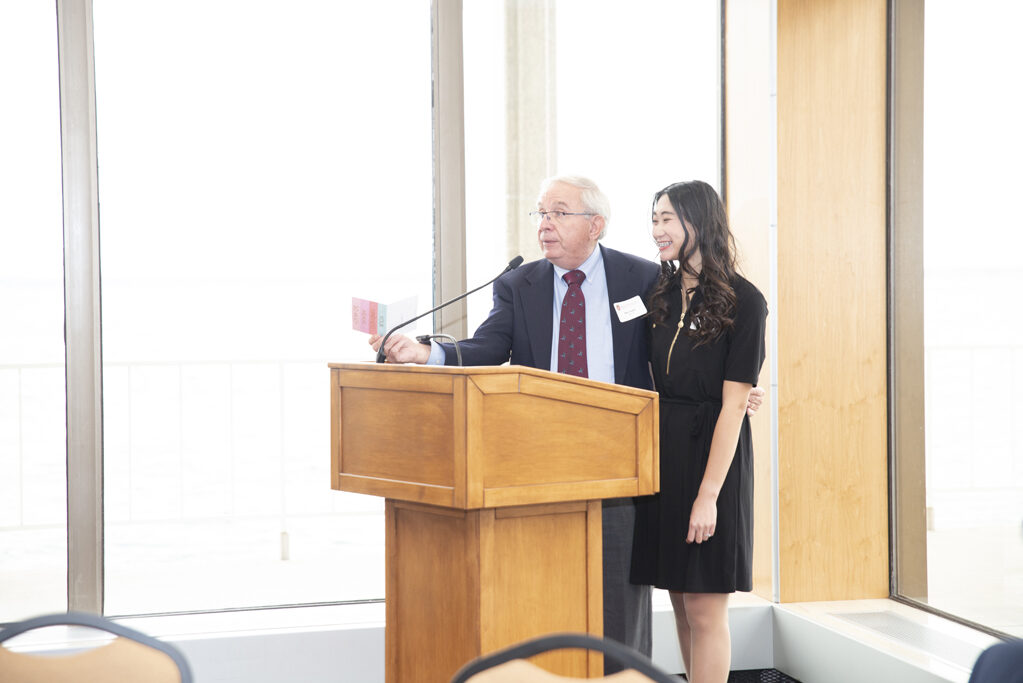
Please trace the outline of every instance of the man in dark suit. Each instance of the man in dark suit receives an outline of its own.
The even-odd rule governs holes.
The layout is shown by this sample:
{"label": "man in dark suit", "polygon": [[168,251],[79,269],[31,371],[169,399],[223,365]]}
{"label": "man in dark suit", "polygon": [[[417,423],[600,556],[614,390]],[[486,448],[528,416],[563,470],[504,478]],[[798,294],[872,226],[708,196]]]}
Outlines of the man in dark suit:
{"label": "man in dark suit", "polygon": [[[609,220],[609,202],[596,185],[586,178],[567,176],[548,179],[542,184],[536,211],[531,214],[537,222],[538,238],[544,257],[501,276],[494,284],[494,307],[472,337],[459,343],[463,365],[472,366],[509,363],[554,371],[566,371],[596,380],[647,389],[653,389],[648,363],[648,336],[644,300],[660,273],[658,264],[599,245]],[[604,635],[651,656],[651,587],[631,584],[629,578],[635,508],[631,499],[604,500],[603,513]],[[585,369],[579,373],[568,368],[560,332],[563,304],[573,285],[585,304]],[[396,335],[389,339],[385,351],[389,362],[406,363],[456,364],[456,355],[451,344],[421,344],[406,336]],[[563,276],[576,280],[572,273],[583,273],[581,284],[570,285]],[[375,351],[379,347],[380,337],[374,336],[369,340]]]}
{"label": "man in dark suit", "polygon": [[[568,286],[560,277],[570,270],[581,270],[586,276],[581,286],[589,314],[586,320],[589,378],[651,389],[643,298],[655,282],[659,271],[656,263],[598,245],[605,233],[609,208],[607,199],[591,180],[568,176],[549,179],[543,183],[537,205],[538,239],[545,258],[524,265],[500,277],[494,284],[494,308],[470,339],[459,342],[464,365],[496,365],[504,362],[557,371],[555,321]],[[392,335],[385,350],[389,362],[440,363],[453,364],[457,361],[451,344],[424,345],[402,335]],[[370,337],[372,347],[378,348],[380,337]]]}

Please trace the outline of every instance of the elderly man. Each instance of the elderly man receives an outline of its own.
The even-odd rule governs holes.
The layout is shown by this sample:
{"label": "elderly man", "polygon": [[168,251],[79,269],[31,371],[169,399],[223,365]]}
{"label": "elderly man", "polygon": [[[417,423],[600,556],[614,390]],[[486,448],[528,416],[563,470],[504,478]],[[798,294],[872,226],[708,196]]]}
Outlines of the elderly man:
{"label": "elderly man", "polygon": [[[521,266],[499,278],[494,285],[494,307],[471,339],[459,342],[463,365],[472,366],[512,363],[651,390],[652,386],[648,363],[648,337],[643,300],[658,278],[659,268],[655,263],[599,245],[608,224],[609,202],[594,182],[583,177],[561,176],[543,182],[534,216],[544,258]],[[603,571],[604,635],[651,656],[651,587],[630,584],[629,577],[635,511],[631,498],[603,501]],[[404,335],[391,336],[385,348],[388,362],[407,363],[456,364],[456,355],[451,344],[421,344]],[[376,351],[382,338],[374,336],[368,340]],[[759,396],[753,396],[753,403],[759,406]]]}

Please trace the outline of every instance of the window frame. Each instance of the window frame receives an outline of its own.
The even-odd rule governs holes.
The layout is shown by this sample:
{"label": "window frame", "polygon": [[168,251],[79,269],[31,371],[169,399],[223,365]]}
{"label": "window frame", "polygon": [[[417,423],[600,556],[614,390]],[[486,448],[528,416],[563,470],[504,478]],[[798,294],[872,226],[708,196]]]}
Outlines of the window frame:
{"label": "window frame", "polygon": [[888,268],[887,301],[888,308],[889,514],[890,599],[990,635],[1005,639],[1007,634],[997,629],[944,610],[927,603],[928,590],[926,486],[924,323],[924,271],[923,254],[924,220],[924,84],[925,0],[888,0],[888,140],[887,169],[888,191]]}
{"label": "window frame", "polygon": [[[93,16],[93,0],[56,0],[60,104],[64,241],[67,462],[68,609],[104,614],[103,394],[97,136]],[[431,0],[431,19],[434,161],[434,299],[446,300],[465,290],[464,225],[464,119],[462,86],[461,0]],[[436,329],[465,336],[464,302],[437,316]],[[341,601],[315,604],[348,604]]]}

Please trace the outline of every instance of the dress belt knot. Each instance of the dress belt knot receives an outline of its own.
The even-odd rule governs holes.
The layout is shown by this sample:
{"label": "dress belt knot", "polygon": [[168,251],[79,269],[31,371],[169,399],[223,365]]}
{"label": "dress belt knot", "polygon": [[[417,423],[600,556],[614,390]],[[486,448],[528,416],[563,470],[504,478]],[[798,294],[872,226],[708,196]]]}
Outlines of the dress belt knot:
{"label": "dress belt knot", "polygon": [[691,436],[696,437],[702,434],[711,435],[717,418],[720,413],[721,403],[713,401],[706,401],[699,404],[697,411],[692,420],[690,428],[690,432]]}
{"label": "dress belt knot", "polygon": [[721,402],[713,400],[698,401],[660,397],[660,402],[675,405],[683,405],[697,408],[690,424],[690,435],[695,438],[701,435],[710,436],[712,432],[721,408]]}

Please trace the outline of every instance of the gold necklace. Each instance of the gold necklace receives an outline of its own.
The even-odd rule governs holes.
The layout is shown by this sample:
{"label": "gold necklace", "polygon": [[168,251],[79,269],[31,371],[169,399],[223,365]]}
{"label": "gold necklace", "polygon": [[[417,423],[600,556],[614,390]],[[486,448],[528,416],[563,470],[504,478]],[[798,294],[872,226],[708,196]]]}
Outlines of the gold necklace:
{"label": "gold necklace", "polygon": [[688,309],[684,287],[683,286],[682,297],[682,301],[683,305],[676,331],[669,349],[666,365],[666,374],[670,374],[670,363],[674,347],[680,332],[683,329],[685,317]]}

